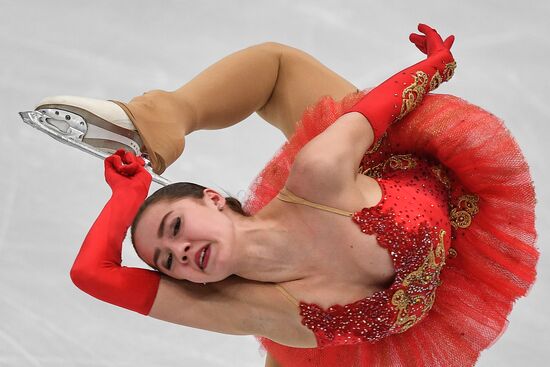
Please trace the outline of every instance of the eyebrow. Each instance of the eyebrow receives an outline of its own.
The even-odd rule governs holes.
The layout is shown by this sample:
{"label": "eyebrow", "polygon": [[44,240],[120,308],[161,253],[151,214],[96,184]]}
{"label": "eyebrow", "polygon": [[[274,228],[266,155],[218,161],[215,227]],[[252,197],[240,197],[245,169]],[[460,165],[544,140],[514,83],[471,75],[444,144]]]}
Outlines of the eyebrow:
{"label": "eyebrow", "polygon": [[160,223],[159,228],[157,234],[158,238],[161,238],[163,236],[164,228],[164,223],[168,215],[169,215],[174,211],[171,211],[166,214],[165,214]]}

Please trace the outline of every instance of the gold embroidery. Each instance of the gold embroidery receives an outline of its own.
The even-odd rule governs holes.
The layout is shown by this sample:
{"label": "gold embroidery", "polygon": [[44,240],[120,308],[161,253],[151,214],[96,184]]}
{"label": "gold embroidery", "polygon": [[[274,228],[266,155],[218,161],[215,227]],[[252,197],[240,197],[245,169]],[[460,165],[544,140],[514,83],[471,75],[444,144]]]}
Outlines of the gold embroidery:
{"label": "gold embroidery", "polygon": [[384,163],[381,163],[377,165],[363,170],[360,173],[368,176],[374,178],[381,178],[383,173]]}
{"label": "gold embroidery", "polygon": [[416,167],[417,162],[415,158],[410,154],[405,154],[401,155],[394,155],[390,156],[387,160],[374,166],[358,172],[361,174],[363,174],[373,178],[381,178],[384,171],[389,167],[395,170],[399,169],[404,170],[410,169]]}
{"label": "gold embroidery", "polygon": [[446,64],[443,73],[443,77],[445,81],[449,81],[453,76],[457,65],[455,61]]}
{"label": "gold embroidery", "polygon": [[436,177],[445,187],[445,188],[449,190],[451,188],[451,184],[449,179],[447,175],[443,172],[443,169],[441,165],[436,165],[438,166],[432,166],[432,171]]}
{"label": "gold embroidery", "polygon": [[439,70],[436,70],[436,71],[432,78],[430,82],[430,91],[432,91],[436,89],[443,81],[443,78],[439,72]]}
{"label": "gold embroidery", "polygon": [[450,215],[451,224],[455,229],[460,228],[468,228],[471,224],[473,216],[478,213],[479,209],[477,204],[479,200],[478,196],[474,195],[462,195],[458,200],[458,205],[451,210]]}
{"label": "gold embroidery", "polygon": [[450,214],[451,218],[451,225],[456,229],[457,227],[464,228],[468,228],[471,224],[471,215],[466,211],[459,211],[458,212],[456,208],[452,209],[452,210]]}
{"label": "gold embroidery", "polygon": [[417,319],[416,315],[407,315],[407,309],[411,303],[424,301],[424,297],[420,296],[417,299],[413,300],[406,294],[404,290],[399,290],[392,296],[392,304],[399,310],[396,322],[396,326],[400,327],[400,332],[404,332],[412,326],[413,326]]}
{"label": "gold embroidery", "polygon": [[425,72],[421,71],[417,71],[415,75],[413,75],[414,81],[411,85],[404,89],[402,95],[403,100],[400,115],[395,119],[398,121],[420,104],[426,91],[426,87],[428,83],[428,76]]}
{"label": "gold embroidery", "polygon": [[454,258],[458,255],[456,250],[454,248],[450,248],[449,251],[449,258]]}
{"label": "gold embroidery", "polygon": [[[422,319],[432,307],[435,300],[435,291],[437,286],[441,283],[439,278],[441,270],[445,264],[445,254],[444,241],[445,231],[441,230],[439,234],[439,241],[437,247],[430,250],[421,266],[416,270],[407,275],[402,283],[404,288],[395,292],[392,298],[392,303],[397,309],[397,318],[395,324],[391,327],[397,332],[403,332],[415,324],[417,320]],[[433,286],[432,292],[421,294],[414,294],[420,289]]]}
{"label": "gold embroidery", "polygon": [[416,159],[412,157],[412,154],[406,154],[404,155],[393,155],[387,160],[385,164],[389,163],[390,167],[395,170],[396,169],[400,169],[404,170],[409,169],[416,167]]}
{"label": "gold embroidery", "polygon": [[[474,216],[478,213],[479,209],[477,204],[480,198],[476,195],[466,194],[459,197],[456,205],[451,204],[451,209],[449,213],[451,224],[454,229],[461,228],[468,228],[471,224]],[[451,189],[451,183],[441,165],[431,167],[432,171],[437,179],[449,190]],[[455,255],[456,257],[456,250]]]}
{"label": "gold embroidery", "polygon": [[380,147],[383,141],[387,136],[387,132],[384,132],[380,138],[379,138],[371,149],[366,151],[365,154],[370,154],[376,152]]}

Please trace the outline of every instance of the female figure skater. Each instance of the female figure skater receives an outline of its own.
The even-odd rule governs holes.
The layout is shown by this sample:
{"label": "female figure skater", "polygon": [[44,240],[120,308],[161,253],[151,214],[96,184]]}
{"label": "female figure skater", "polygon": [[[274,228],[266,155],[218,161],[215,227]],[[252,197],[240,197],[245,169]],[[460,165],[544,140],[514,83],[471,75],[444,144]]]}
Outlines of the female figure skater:
{"label": "female figure skater", "polygon": [[[184,136],[196,130],[225,128],[255,112],[282,131],[289,140],[253,182],[245,206],[210,189],[187,182],[166,186],[145,200],[151,180],[141,158],[121,149],[105,160],[105,176],[113,195],[89,231],[70,273],[77,287],[99,299],[162,320],[221,333],[256,336],[268,353],[265,366],[473,366],[481,351],[489,346],[503,331],[514,300],[525,294],[534,281],[538,252],[534,246],[534,193],[528,168],[517,145],[497,117],[454,96],[425,94],[452,77],[456,64],[451,53],[452,36],[443,41],[434,29],[421,24],[410,39],[428,58],[396,74],[369,92],[362,92],[306,54],[286,46],[269,43],[248,48],[223,59],[174,92],[152,91],[125,104],[72,97],[52,97],[43,101],[36,109],[60,109],[81,114],[88,122],[114,134],[84,138],[102,149],[133,148],[128,138],[147,152],[157,173],[162,173],[184,150]],[[129,225],[136,251],[155,271],[121,266],[121,245]]]}

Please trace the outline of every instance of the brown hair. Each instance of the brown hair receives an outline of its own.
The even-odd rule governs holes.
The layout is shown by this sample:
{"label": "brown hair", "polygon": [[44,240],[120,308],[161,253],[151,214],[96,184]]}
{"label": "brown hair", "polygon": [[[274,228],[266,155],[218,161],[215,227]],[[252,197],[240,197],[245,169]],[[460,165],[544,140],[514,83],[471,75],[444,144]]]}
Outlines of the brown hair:
{"label": "brown hair", "polygon": [[[207,187],[189,182],[180,182],[164,186],[155,192],[144,201],[134,218],[131,228],[131,240],[133,245],[136,226],[144,212],[151,205],[164,200],[169,201],[190,197],[196,199],[202,199],[204,196],[204,191]],[[243,209],[239,200],[230,196],[225,198],[228,207],[235,212],[244,216],[251,216]]]}

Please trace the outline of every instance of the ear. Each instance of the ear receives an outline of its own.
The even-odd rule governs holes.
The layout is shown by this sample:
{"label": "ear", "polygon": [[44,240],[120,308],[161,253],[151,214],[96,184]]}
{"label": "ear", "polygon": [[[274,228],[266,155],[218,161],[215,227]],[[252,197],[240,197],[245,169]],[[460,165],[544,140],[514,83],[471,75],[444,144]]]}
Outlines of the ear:
{"label": "ear", "polygon": [[214,190],[208,188],[204,190],[203,191],[204,195],[204,199],[208,202],[206,203],[212,203],[213,206],[220,208],[225,206],[226,202],[225,197],[224,197]]}

